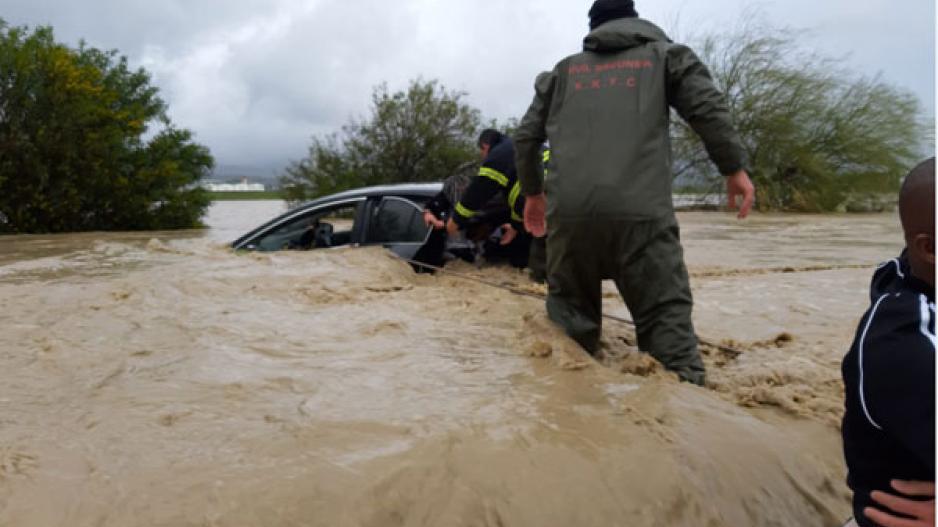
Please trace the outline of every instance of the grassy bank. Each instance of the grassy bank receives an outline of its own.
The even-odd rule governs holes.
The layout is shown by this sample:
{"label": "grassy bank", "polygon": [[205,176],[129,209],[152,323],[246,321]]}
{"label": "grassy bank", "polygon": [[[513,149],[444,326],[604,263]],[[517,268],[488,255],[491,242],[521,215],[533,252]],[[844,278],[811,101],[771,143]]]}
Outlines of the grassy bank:
{"label": "grassy bank", "polygon": [[232,191],[223,191],[219,192],[207,192],[212,201],[226,201],[249,200],[282,200],[283,197],[280,191],[252,191],[248,192]]}

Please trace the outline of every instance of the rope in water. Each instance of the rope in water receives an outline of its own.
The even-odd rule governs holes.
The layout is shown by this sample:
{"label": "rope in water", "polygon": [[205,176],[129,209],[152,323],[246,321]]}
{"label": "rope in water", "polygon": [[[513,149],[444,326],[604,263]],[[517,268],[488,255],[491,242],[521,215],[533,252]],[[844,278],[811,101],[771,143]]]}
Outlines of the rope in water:
{"label": "rope in water", "polygon": [[[445,268],[393,255],[397,258],[412,265],[435,271],[448,276],[478,283],[506,291],[516,295],[539,299],[540,300],[546,300],[546,295],[524,290],[501,283],[496,282],[475,276],[444,269]],[[743,351],[723,344],[716,343],[698,336],[698,343],[718,350],[731,356],[731,358],[735,358],[744,353]],[[607,314],[602,314],[603,318],[622,323],[634,328],[635,324],[633,321],[625,318]]]}

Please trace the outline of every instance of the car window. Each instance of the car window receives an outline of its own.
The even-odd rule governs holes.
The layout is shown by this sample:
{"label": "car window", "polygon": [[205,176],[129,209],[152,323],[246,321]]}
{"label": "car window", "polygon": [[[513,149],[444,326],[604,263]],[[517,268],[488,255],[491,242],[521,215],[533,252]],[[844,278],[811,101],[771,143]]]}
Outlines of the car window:
{"label": "car window", "polygon": [[292,219],[261,237],[256,243],[257,249],[264,251],[270,251],[286,249],[301,250],[320,248],[337,247],[351,243],[353,230],[360,201],[356,201],[335,206],[315,209],[306,214]]}
{"label": "car window", "polygon": [[424,243],[430,230],[423,221],[421,208],[408,200],[396,197],[385,197],[377,206],[373,208],[368,230],[367,243]]}

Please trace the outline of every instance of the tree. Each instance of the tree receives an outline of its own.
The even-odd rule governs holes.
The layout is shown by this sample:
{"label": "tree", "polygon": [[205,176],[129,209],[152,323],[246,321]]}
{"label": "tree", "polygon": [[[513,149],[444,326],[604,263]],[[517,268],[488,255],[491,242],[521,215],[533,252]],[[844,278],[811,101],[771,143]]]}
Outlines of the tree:
{"label": "tree", "polygon": [[[748,154],[752,178],[757,188],[757,207],[764,210],[824,211],[839,208],[856,192],[895,193],[902,176],[918,161],[929,134],[920,117],[920,104],[913,95],[890,85],[878,77],[866,78],[846,71],[833,60],[798,48],[796,32],[765,27],[750,15],[739,30],[731,34],[704,37],[696,47],[719,87],[727,96],[730,109]],[[673,143],[676,174],[684,181],[714,183],[722,180],[707,159],[699,139],[685,123],[676,118]]]}
{"label": "tree", "polygon": [[371,115],[367,120],[351,122],[342,128],[342,133],[313,138],[306,157],[289,165],[281,181],[287,200],[294,202],[356,187],[401,182],[435,181],[443,179],[464,163],[477,157],[476,134],[480,124],[480,112],[462,101],[465,94],[448,90],[434,80],[426,81],[412,80],[407,90],[390,93],[385,83],[373,89]]}
{"label": "tree", "polygon": [[[132,71],[116,51],[100,51],[82,43],[76,50],[55,42],[52,28],[9,27],[0,19],[0,232],[54,232],[92,230],[187,228],[197,226],[209,203],[207,194],[195,184],[211,167],[214,161],[206,148],[192,142],[191,133],[174,127],[166,115],[166,107],[144,69]],[[161,128],[145,138],[152,123]]]}

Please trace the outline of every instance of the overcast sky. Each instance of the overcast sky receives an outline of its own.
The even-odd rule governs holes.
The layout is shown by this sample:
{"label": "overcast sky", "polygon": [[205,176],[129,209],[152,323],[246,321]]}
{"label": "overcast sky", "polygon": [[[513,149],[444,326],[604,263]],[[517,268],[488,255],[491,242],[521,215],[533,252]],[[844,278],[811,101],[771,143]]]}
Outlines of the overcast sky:
{"label": "overcast sky", "polygon": [[[366,115],[372,87],[385,80],[392,90],[403,88],[412,77],[439,78],[445,86],[469,92],[469,102],[482,110],[484,117],[520,117],[530,101],[534,76],[580,48],[591,0],[499,0],[480,2],[455,0],[91,0],[3,0],[0,14],[10,25],[53,25],[58,40],[74,45],[82,38],[94,47],[119,50],[135,66],[147,68],[168,104],[173,122],[194,131],[198,141],[209,146],[220,164],[249,165],[271,170],[305,154],[311,135],[334,131],[352,116]],[[881,73],[885,79],[918,95],[929,117],[935,114],[935,0],[774,0],[755,2],[744,0],[636,0],[639,14],[672,31],[678,18],[681,33],[715,32],[732,27],[747,8],[758,7],[768,23],[808,30],[804,45],[827,56],[846,58],[847,67],[867,75]]]}

